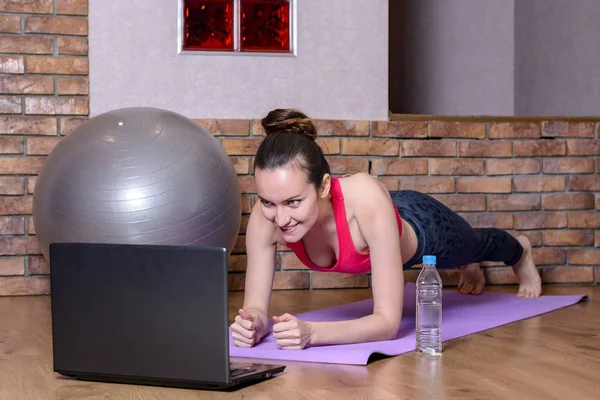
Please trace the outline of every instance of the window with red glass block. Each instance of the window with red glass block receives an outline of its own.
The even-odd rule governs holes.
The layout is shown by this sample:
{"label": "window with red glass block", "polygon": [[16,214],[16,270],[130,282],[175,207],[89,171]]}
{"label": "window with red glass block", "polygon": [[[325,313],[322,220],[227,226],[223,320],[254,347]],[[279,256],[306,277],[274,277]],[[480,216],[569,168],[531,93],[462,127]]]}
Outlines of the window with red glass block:
{"label": "window with red glass block", "polygon": [[295,0],[180,0],[180,50],[186,52],[218,52],[294,54],[293,44]]}

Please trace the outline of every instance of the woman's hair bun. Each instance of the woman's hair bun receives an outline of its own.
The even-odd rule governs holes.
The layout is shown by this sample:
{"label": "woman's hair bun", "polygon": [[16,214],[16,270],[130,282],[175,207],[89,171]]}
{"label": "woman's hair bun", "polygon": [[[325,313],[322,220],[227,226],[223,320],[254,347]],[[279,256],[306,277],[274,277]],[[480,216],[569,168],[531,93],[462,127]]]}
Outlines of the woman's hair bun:
{"label": "woman's hair bun", "polygon": [[284,132],[284,131],[297,133],[305,135],[312,140],[317,139],[317,132],[311,120],[303,113],[299,111],[291,109],[275,109],[268,113],[261,121],[261,123],[267,135],[270,135],[279,132]]}

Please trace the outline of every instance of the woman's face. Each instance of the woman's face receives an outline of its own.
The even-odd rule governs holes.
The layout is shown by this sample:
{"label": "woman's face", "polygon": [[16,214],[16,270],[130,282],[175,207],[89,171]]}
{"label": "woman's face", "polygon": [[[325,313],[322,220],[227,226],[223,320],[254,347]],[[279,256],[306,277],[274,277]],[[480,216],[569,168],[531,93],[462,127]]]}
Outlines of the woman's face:
{"label": "woman's face", "polygon": [[285,166],[272,170],[255,169],[255,181],[262,212],[265,217],[278,227],[284,239],[288,242],[298,242],[310,230],[319,217],[319,196],[315,186],[308,182],[306,174],[296,163],[291,163]]}

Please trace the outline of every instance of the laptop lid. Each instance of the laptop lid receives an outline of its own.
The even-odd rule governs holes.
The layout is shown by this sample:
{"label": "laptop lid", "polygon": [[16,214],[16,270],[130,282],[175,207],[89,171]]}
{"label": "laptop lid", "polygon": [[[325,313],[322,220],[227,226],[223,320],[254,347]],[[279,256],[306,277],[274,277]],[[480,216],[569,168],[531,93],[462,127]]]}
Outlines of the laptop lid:
{"label": "laptop lid", "polygon": [[164,381],[225,383],[229,382],[227,249],[188,246],[134,245],[70,243],[53,243],[50,247],[52,315],[54,370],[59,373],[153,379]]}

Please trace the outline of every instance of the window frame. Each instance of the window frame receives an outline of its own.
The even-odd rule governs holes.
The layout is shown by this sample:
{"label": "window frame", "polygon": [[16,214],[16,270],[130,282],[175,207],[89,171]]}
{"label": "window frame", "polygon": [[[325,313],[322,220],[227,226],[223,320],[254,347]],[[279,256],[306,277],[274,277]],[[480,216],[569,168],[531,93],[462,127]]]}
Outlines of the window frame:
{"label": "window frame", "polygon": [[289,35],[290,49],[288,52],[268,51],[241,51],[240,38],[241,24],[240,20],[241,0],[232,0],[234,8],[233,13],[233,37],[234,43],[233,50],[192,50],[183,48],[184,4],[184,0],[177,0],[177,54],[187,55],[191,55],[246,56],[258,56],[293,57],[297,56],[297,0],[287,0],[290,4],[289,10],[290,14],[289,18],[290,24]]}

